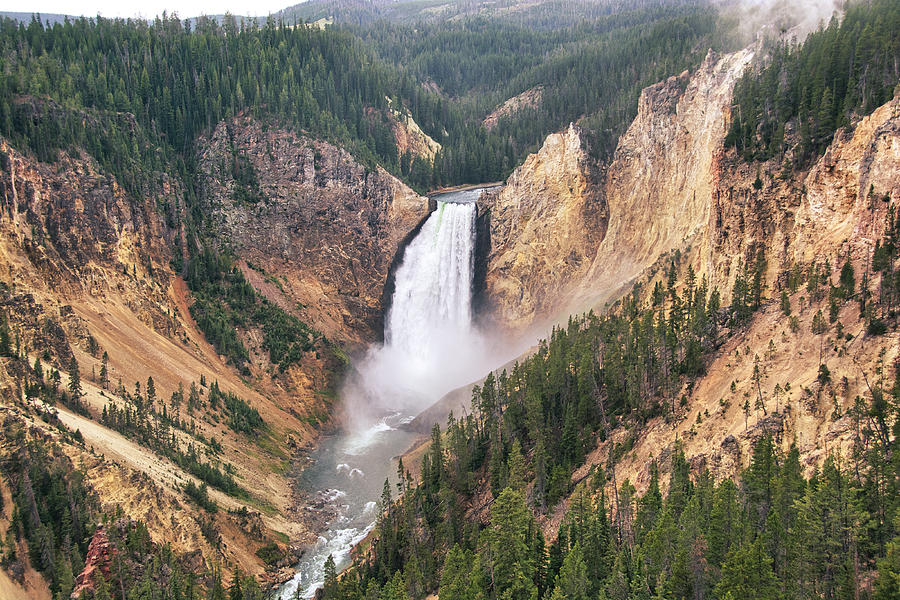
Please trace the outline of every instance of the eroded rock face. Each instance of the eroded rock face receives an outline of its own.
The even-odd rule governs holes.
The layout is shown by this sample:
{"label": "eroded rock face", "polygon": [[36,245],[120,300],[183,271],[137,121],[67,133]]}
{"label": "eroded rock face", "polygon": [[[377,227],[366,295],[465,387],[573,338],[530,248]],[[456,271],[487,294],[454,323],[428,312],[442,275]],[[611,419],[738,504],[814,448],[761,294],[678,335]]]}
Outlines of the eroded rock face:
{"label": "eroded rock face", "polygon": [[[266,272],[305,320],[332,337],[359,342],[373,339],[380,328],[381,294],[392,260],[403,237],[428,214],[428,202],[381,168],[372,170],[356,162],[349,153],[326,142],[316,141],[282,129],[267,128],[245,116],[219,125],[209,139],[198,142],[204,201],[213,215],[219,238],[229,243],[238,255]],[[233,165],[237,159],[250,164],[258,182],[259,198],[254,202],[243,201]]]}
{"label": "eroded rock face", "polygon": [[729,115],[734,84],[752,58],[752,51],[743,51],[718,58],[711,51],[693,77],[685,73],[645,89],[641,95],[637,117],[620,140],[606,180],[606,192],[610,213],[610,225],[606,236],[597,251],[587,278],[574,295],[570,309],[581,309],[606,299],[631,281],[664,254],[683,247],[707,225],[712,192],[717,182],[717,160],[721,156]]}
{"label": "eroded rock face", "polygon": [[[546,211],[542,230],[529,220],[536,206],[564,206],[572,200],[568,194],[543,186],[534,163],[518,169],[501,192],[487,201],[485,208],[503,217],[491,222],[491,233],[499,237],[489,257],[488,284],[498,317],[513,329],[534,316],[559,317],[597,306],[634,282],[652,283],[663,278],[660,266],[676,265],[683,280],[689,266],[721,294],[722,306],[729,305],[736,275],[761,252],[766,262],[763,305],[749,323],[723,337],[724,346],[710,357],[706,374],[684,389],[686,418],[674,424],[659,417],[646,425],[629,456],[616,465],[619,480],[630,479],[639,490],[646,489],[650,464],[681,447],[695,469],[709,468],[716,478],[735,475],[761,435],[772,434],[783,446],[796,439],[803,464],[810,470],[832,452],[851,452],[854,434],[848,418],[834,420],[831,405],[823,406],[828,392],[847,410],[854,399],[871,393],[858,375],[897,361],[897,333],[869,336],[857,302],[847,302],[837,317],[846,334],[843,348],[825,333],[831,347],[823,349],[821,337],[811,334],[814,315],[825,303],[812,304],[801,289],[791,299],[798,329],[777,304],[789,269],[830,262],[834,284],[846,256],[853,262],[858,282],[866,272],[872,289],[876,284],[871,268],[872,248],[884,232],[886,214],[900,201],[900,95],[848,129],[838,131],[827,152],[804,171],[790,170],[791,156],[749,165],[724,146],[734,83],[752,56],[748,50],[718,59],[710,54],[694,75],[683,74],[643,90],[637,117],[621,140],[597,195],[608,210],[606,231],[594,248],[586,250],[591,265],[573,270],[559,258],[546,269],[533,262],[517,270],[511,248],[538,248],[555,234],[574,245],[595,235],[588,224]],[[761,357],[768,379],[761,389],[770,411],[748,419],[739,406],[739,399],[759,392],[751,387],[755,356]],[[818,369],[825,362],[834,373],[851,373],[831,390],[818,381]],[[576,162],[565,168],[562,154],[544,156],[576,179],[585,168]],[[574,480],[608,457],[608,447],[601,444]],[[569,280],[560,282],[553,269],[569,272]],[[794,392],[776,391],[787,381],[796,387]],[[610,443],[620,443],[628,433],[622,429]],[[548,191],[536,203],[532,189]]]}
{"label": "eroded rock face", "polygon": [[408,112],[391,110],[392,128],[400,157],[405,153],[409,153],[413,157],[422,157],[432,165],[436,154],[441,151],[442,146],[423,131]]}
{"label": "eroded rock face", "polygon": [[7,289],[0,293],[0,301],[11,319],[22,327],[23,343],[44,346],[50,328],[61,322],[69,336],[83,344],[88,334],[68,303],[84,298],[102,301],[112,295],[119,296],[142,322],[157,331],[170,335],[181,329],[167,295],[172,276],[169,264],[183,201],[180,186],[163,173],[156,174],[154,183],[140,199],[129,196],[113,177],[101,171],[94,160],[81,152],[61,153],[57,163],[41,163],[12,147],[6,139],[0,139],[0,266]]}
{"label": "eroded rock face", "polygon": [[900,99],[892,100],[848,130],[838,131],[828,151],[805,172],[783,174],[780,161],[749,165],[724,148],[734,84],[754,55],[749,49],[719,58],[711,52],[694,75],[684,73],[643,90],[637,117],[620,140],[614,158],[598,186],[597,169],[578,152],[577,129],[549,136],[544,148],[513,173],[503,189],[484,199],[490,218],[491,250],[487,258],[487,305],[498,322],[514,330],[541,319],[551,319],[596,307],[626,288],[663,257],[677,250],[690,253],[697,278],[705,276],[727,304],[736,275],[762,251],[767,261],[766,280],[773,286],[785,269],[830,254],[866,256],[882,233],[885,212],[900,193]]}
{"label": "eroded rock face", "polygon": [[525,326],[556,308],[559,296],[568,290],[572,282],[585,276],[607,226],[608,212],[601,185],[599,169],[584,149],[579,129],[571,124],[565,132],[549,135],[539,152],[529,156],[500,189],[486,193],[481,202],[490,212],[490,243],[486,279],[487,304],[494,318],[504,325],[513,328]]}
{"label": "eroded rock face", "polygon": [[859,274],[867,271],[865,257],[870,256],[876,241],[882,237],[886,213],[900,195],[900,99],[896,97],[854,125],[852,131],[845,129],[838,131],[826,153],[805,172],[785,177],[779,160],[750,166],[730,153],[717,162],[717,176],[707,223],[697,243],[700,254],[697,267],[722,293],[724,299],[729,302],[734,279],[744,264],[753,263],[758,252],[763,251],[767,263],[766,280],[769,287],[776,287],[788,269],[829,258],[836,275],[841,265],[836,259],[837,255],[853,258]]}
{"label": "eroded rock face", "polygon": [[726,128],[734,83],[753,56],[749,50],[719,58],[711,52],[693,77],[686,72],[642,91],[637,117],[620,140],[613,161],[601,179],[599,167],[582,150],[577,128],[549,136],[540,152],[529,157],[494,198],[490,199],[492,244],[487,273],[487,289],[495,318],[508,328],[518,329],[533,321],[585,310],[608,299],[664,254],[681,246],[705,227]]}
{"label": "eroded rock face", "polygon": [[116,553],[116,547],[109,540],[104,528],[101,524],[96,530],[91,540],[85,560],[85,566],[81,573],[77,576],[71,597],[73,600],[81,597],[86,593],[93,593],[98,582],[97,576],[101,574],[105,581],[110,578],[112,562]]}
{"label": "eroded rock face", "polygon": [[501,119],[514,113],[520,110],[534,108],[538,106],[542,98],[544,89],[542,85],[538,85],[506,100],[486,117],[483,121],[485,128],[489,130],[495,127]]}

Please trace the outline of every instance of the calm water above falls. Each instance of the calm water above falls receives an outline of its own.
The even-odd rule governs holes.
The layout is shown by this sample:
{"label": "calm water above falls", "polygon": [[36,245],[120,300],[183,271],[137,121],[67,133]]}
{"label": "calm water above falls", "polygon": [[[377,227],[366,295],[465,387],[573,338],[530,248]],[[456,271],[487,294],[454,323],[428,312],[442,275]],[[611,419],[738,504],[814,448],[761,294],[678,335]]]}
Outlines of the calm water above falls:
{"label": "calm water above falls", "polygon": [[313,462],[300,476],[300,485],[331,518],[316,543],[309,547],[297,567],[297,575],[280,589],[280,598],[291,598],[299,588],[301,597],[311,598],[324,581],[324,562],[331,554],[339,570],[350,563],[350,549],[372,530],[385,478],[396,480],[396,457],[410,446],[416,436],[399,427],[449,391],[480,377],[485,371],[483,340],[472,324],[471,294],[475,243],[475,202],[482,191],[478,189],[437,196],[438,206],[405,251],[403,260],[395,275],[396,286],[385,328],[385,345],[373,346],[343,387],[340,397],[350,418],[343,432],[323,439],[312,456]]}

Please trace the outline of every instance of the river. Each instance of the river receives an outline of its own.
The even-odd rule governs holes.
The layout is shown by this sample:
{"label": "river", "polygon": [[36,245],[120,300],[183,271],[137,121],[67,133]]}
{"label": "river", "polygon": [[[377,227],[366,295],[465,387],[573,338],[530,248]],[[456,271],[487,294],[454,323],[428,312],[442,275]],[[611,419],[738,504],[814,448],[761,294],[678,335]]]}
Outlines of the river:
{"label": "river", "polygon": [[339,571],[349,565],[351,548],[373,529],[385,478],[395,491],[397,459],[418,437],[401,426],[451,390],[474,381],[486,373],[491,363],[484,340],[472,321],[471,289],[474,266],[476,201],[481,195],[482,187],[433,196],[438,206],[406,249],[395,275],[395,290],[385,327],[385,344],[373,346],[355,366],[340,394],[348,419],[339,432],[323,438],[311,456],[312,462],[300,476],[299,485],[329,518],[316,543],[306,549],[293,579],[280,588],[278,597],[290,600],[299,589],[302,598],[311,598],[323,583],[325,559],[331,554]]}

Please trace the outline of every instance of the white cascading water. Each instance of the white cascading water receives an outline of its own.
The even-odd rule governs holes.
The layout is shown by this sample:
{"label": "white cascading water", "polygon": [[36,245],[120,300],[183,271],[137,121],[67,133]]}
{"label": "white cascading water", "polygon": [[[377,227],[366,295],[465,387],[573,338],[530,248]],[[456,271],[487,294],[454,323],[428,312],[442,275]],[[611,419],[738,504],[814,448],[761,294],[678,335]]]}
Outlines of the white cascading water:
{"label": "white cascading water", "polygon": [[385,327],[385,344],[372,348],[358,367],[358,376],[350,379],[344,397],[365,400],[348,416],[362,422],[387,410],[413,414],[427,407],[448,392],[484,374],[484,344],[481,336],[472,323],[472,284],[474,271],[475,227],[476,207],[474,201],[462,202],[441,202],[405,250],[402,262],[395,274],[395,289]]}
{"label": "white cascading water", "polygon": [[455,332],[462,336],[468,335],[471,325],[471,292],[474,263],[475,228],[475,203],[448,203],[440,202],[417,236],[407,248],[402,263],[395,276],[395,290],[385,332],[386,344],[420,360],[429,359],[435,350],[430,334],[437,328]]}
{"label": "white cascading water", "polygon": [[449,390],[447,386],[460,384],[455,376],[467,362],[465,358],[473,352],[472,309],[471,295],[474,264],[475,230],[475,203],[440,203],[406,250],[404,259],[395,276],[395,290],[385,329],[385,352],[406,363],[407,387],[414,393],[428,399],[435,399]]}
{"label": "white cascading water", "polygon": [[395,289],[385,325],[385,344],[373,346],[350,374],[340,393],[345,420],[343,433],[322,440],[312,458],[314,463],[301,474],[300,486],[329,511],[327,528],[301,558],[295,577],[280,589],[280,598],[289,599],[298,591],[303,598],[311,598],[324,579],[323,561],[331,554],[339,570],[349,563],[351,548],[374,527],[374,502],[379,498],[385,478],[395,478],[394,458],[414,441],[417,435],[400,427],[449,391],[484,376],[498,356],[488,358],[483,339],[472,323],[472,286],[474,267],[476,200],[482,190],[471,190],[450,195],[454,201],[440,202],[405,251],[395,275]]}

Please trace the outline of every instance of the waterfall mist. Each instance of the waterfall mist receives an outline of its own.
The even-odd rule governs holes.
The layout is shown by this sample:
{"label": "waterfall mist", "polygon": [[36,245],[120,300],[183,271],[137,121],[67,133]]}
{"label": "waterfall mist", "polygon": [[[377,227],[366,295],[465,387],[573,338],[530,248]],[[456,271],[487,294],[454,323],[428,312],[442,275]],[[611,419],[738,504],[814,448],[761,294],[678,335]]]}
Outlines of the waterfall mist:
{"label": "waterfall mist", "polygon": [[473,325],[472,302],[472,286],[474,263],[476,205],[474,201],[454,202],[439,202],[437,207],[405,250],[402,261],[395,274],[395,289],[390,310],[386,317],[384,343],[371,348],[345,383],[342,395],[349,428],[358,431],[368,428],[384,414],[394,412],[413,415],[433,404],[449,391],[478,379],[499,364],[490,358],[497,355],[495,346]]}
{"label": "waterfall mist", "polygon": [[485,334],[473,322],[472,292],[475,261],[476,225],[476,201],[480,189],[445,195],[406,249],[395,273],[395,285],[390,312],[386,315],[384,343],[373,347],[355,364],[341,391],[341,408],[344,415],[343,432],[323,439],[314,452],[314,461],[301,474],[301,486],[331,510],[327,527],[299,561],[296,575],[278,591],[282,599],[292,598],[298,589],[303,598],[312,598],[324,580],[324,561],[331,554],[339,571],[350,562],[351,548],[375,527],[375,507],[385,479],[395,479],[395,457],[416,440],[419,435],[401,426],[453,390],[474,382],[521,353],[531,344],[514,343],[502,335]]}

